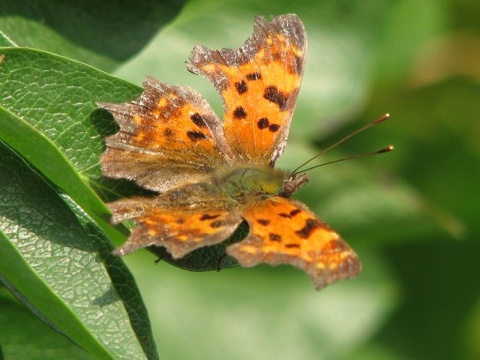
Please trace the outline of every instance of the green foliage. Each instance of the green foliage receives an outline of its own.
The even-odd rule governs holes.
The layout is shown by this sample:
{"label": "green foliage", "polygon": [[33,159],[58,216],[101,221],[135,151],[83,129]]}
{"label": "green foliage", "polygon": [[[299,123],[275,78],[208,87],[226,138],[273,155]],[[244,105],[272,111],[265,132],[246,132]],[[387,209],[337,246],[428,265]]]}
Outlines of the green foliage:
{"label": "green foliage", "polygon": [[31,0],[27,2],[11,0],[7,0],[0,3],[1,25],[1,30],[9,42],[21,47],[39,49],[71,58],[99,68],[105,70],[113,70],[125,61],[139,52],[151,39],[159,29],[176,16],[182,6],[183,1],[167,1],[151,3],[147,1],[133,2],[126,0],[118,0],[114,2],[99,2],[92,0],[73,1],[67,2],[59,0]]}
{"label": "green foliage", "polygon": [[[116,359],[157,358],[156,342],[161,358],[304,359],[424,359],[479,358],[480,288],[477,256],[480,252],[478,210],[480,167],[479,36],[478,5],[465,1],[310,1],[261,3],[257,1],[229,2],[225,1],[153,2],[33,1],[6,1],[0,5],[0,156],[0,279],[5,287],[0,289],[0,349],[6,358],[111,358]],[[104,137],[117,131],[110,115],[96,106],[96,101],[125,102],[137,96],[145,73],[167,82],[189,84],[206,96],[220,114],[219,98],[210,84],[187,73],[183,63],[196,42],[215,48],[239,46],[252,30],[253,16],[296,12],[305,23],[309,40],[306,71],[286,152],[278,165],[291,169],[334,141],[385,112],[391,113],[391,120],[344,144],[322,160],[329,160],[394,144],[395,152],[373,158],[328,166],[311,173],[311,181],[298,195],[347,240],[363,259],[363,274],[358,278],[315,293],[306,276],[288,267],[244,269],[196,274],[164,264],[154,265],[153,255],[143,251],[120,260],[109,252],[125,240],[127,229],[110,225],[105,201],[140,191],[132,183],[102,178],[99,166]],[[210,270],[218,268],[220,248],[198,250],[175,265],[192,270]],[[233,266],[230,258],[221,260],[221,267]],[[137,279],[133,279],[124,261],[129,264]]]}

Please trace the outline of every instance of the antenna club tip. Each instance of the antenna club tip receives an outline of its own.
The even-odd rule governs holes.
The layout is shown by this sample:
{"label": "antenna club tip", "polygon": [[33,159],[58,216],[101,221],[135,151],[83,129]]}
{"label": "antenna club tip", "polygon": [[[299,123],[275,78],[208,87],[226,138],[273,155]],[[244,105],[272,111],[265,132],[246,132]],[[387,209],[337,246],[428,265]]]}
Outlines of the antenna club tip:
{"label": "antenna club tip", "polygon": [[394,150],[394,146],[392,145],[388,145],[390,146],[387,146],[384,148],[380,150],[379,149],[379,153],[389,152]]}
{"label": "antenna club tip", "polygon": [[372,122],[372,125],[380,123],[386,120],[390,117],[390,114],[387,113],[385,114],[376,120]]}

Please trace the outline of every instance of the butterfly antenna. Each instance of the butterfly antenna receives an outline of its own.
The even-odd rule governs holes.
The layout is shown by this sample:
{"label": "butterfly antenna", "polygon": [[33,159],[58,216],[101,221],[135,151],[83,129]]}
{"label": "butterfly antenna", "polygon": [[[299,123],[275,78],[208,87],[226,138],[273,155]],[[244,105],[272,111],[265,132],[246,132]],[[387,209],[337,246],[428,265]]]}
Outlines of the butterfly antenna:
{"label": "butterfly antenna", "polygon": [[390,145],[375,151],[364,153],[359,154],[348,157],[330,161],[301,170],[296,172],[295,174],[306,172],[319,167],[331,164],[348,160],[356,159],[357,158],[370,156],[388,152],[392,151],[395,148],[391,145]]}
{"label": "butterfly antenna", "polygon": [[[385,148],[369,153],[361,154],[346,158],[337,160],[319,165],[304,170],[298,171],[303,167],[318,157],[324,154],[361,132],[382,122],[388,119],[390,115],[387,113],[379,118],[347,135],[328,147],[317,154],[299,166],[291,173],[292,175],[312,169],[317,167],[336,162],[347,160],[354,158],[360,158],[358,157],[368,156],[393,150],[393,146],[389,146]],[[391,150],[385,150],[389,148]]]}

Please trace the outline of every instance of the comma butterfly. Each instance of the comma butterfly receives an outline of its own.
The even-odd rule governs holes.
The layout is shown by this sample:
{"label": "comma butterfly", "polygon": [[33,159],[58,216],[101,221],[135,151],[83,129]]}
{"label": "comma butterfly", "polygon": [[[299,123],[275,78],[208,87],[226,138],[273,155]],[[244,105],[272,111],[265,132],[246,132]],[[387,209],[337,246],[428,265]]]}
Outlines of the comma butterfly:
{"label": "comma butterfly", "polygon": [[190,87],[166,84],[148,76],[144,84],[145,90],[138,100],[123,104],[99,103],[101,107],[112,113],[120,128],[118,133],[106,139],[107,149],[100,160],[104,176],[134,180],[140,186],[158,193],[155,198],[137,197],[119,200],[109,204],[113,224],[132,219],[136,225],[126,243],[113,252],[118,255],[125,255],[141,248],[154,245],[164,247],[175,258],[180,258],[198,248],[223,242],[233,233],[242,221],[248,222],[249,232],[246,239],[228,246],[226,251],[243,266],[250,267],[260,263],[291,265],[305,271],[319,289],[335,281],[356,276],[360,270],[360,261],[352,249],[303,203],[290,199],[291,195],[308,182],[307,174],[297,174],[274,168],[275,162],[284,150],[304,69],[307,39],[304,27],[297,15],[290,14],[274,17],[270,24],[262,17],[257,17],[253,33],[242,46],[236,49],[211,50],[198,44],[193,50],[186,67],[190,72],[203,76],[213,84],[222,97],[224,105],[224,120],[220,121],[204,98]]}

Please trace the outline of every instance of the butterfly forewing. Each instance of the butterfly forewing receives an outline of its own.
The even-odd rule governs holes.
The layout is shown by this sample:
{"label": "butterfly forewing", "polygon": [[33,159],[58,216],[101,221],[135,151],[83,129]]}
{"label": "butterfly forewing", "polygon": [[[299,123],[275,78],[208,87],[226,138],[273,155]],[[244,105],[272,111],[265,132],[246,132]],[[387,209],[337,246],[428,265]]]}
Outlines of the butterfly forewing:
{"label": "butterfly forewing", "polygon": [[224,104],[224,126],[226,138],[238,161],[257,164],[273,164],[283,151],[303,74],[306,49],[306,33],[301,21],[294,15],[276,16],[270,24],[262,17],[257,17],[253,34],[240,48],[232,49],[211,50],[203,46],[196,46],[190,57],[189,70],[205,77],[213,83],[222,96]]}
{"label": "butterfly forewing", "polygon": [[120,128],[118,133],[106,139],[107,151],[102,155],[101,164],[104,175],[115,178],[125,178],[133,180],[144,187],[156,191],[165,191],[172,187],[199,180],[218,166],[226,164],[230,153],[225,141],[221,124],[206,101],[190,87],[168,85],[149,77],[144,83],[145,89],[138,101],[122,104],[111,104],[101,103],[100,105],[112,113]]}

